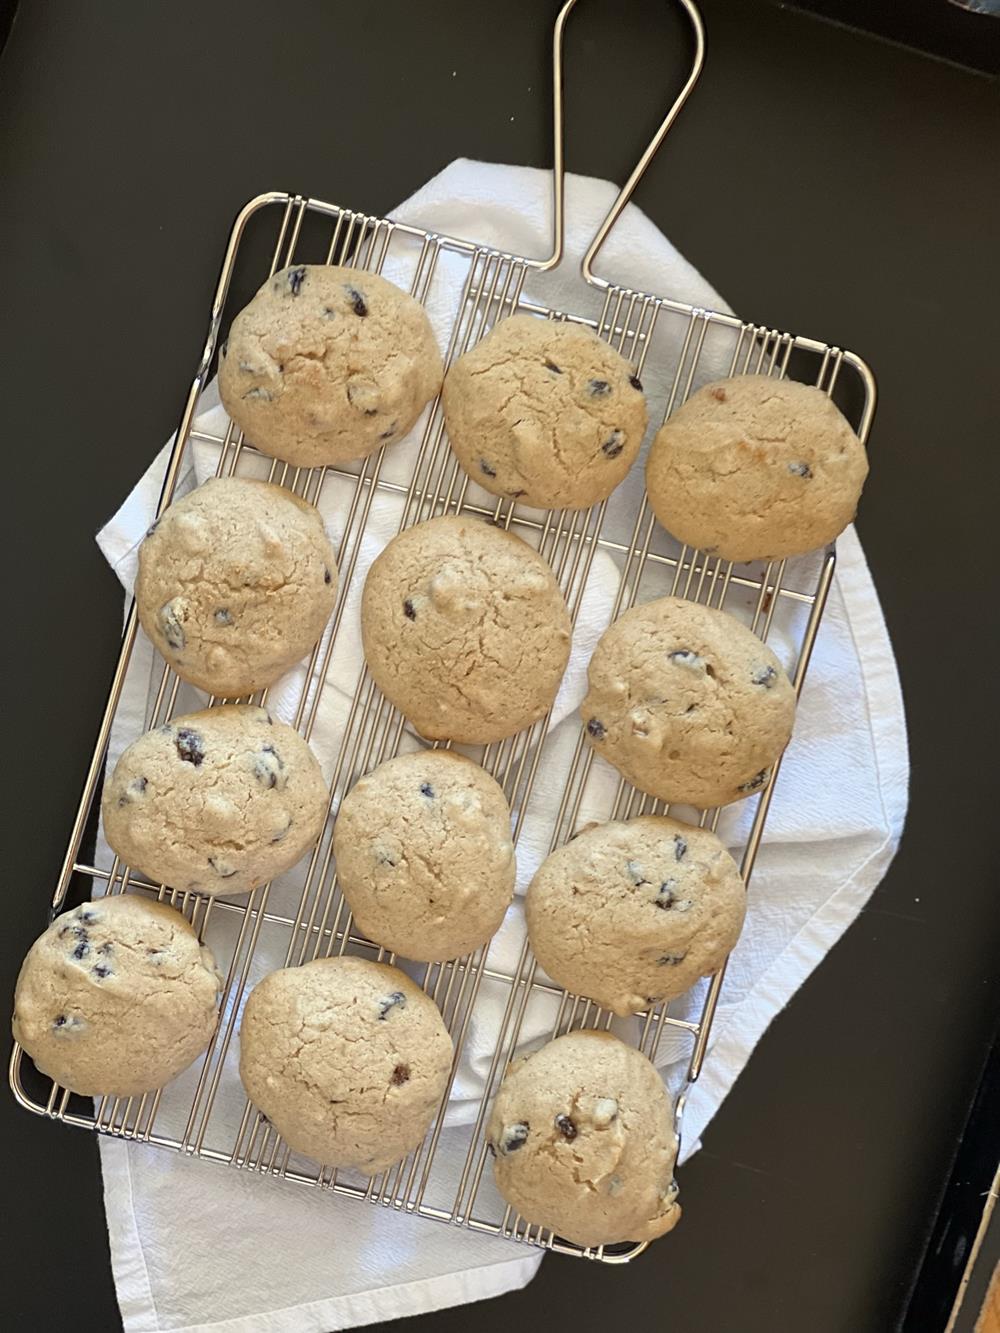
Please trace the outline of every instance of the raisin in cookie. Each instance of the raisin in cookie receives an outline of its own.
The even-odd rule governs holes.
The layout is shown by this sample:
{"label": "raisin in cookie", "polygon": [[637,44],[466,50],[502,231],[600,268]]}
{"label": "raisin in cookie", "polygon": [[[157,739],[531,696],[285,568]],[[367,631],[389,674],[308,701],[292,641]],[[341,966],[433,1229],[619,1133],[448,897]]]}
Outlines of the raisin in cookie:
{"label": "raisin in cookie", "polygon": [[377,274],[338,266],[302,265],[282,270],[269,279],[233,321],[220,361],[218,382],[221,400],[235,423],[260,450],[297,467],[327,466],[366,457],[384,444],[403,438],[440,387],[444,367],[425,309],[414,298]]}
{"label": "raisin in cookie", "polygon": [[328,797],[318,762],[306,742],[291,726],[273,720],[265,709],[247,705],[226,705],[183,716],[139,737],[121,756],[103,793],[102,812],[106,840],[124,863],[175,889],[208,895],[247,893],[293,866],[317,839],[325,821]]}
{"label": "raisin in cookie", "polygon": [[599,641],[588,668],[589,690],[581,709],[588,741],[638,789],[667,802],[682,802],[705,808],[731,803],[759,791],[790,738],[795,715],[795,691],[774,653],[746,627],[727,613],[675,597],[665,597],[626,611],[607,629]]}
{"label": "raisin in cookie", "polygon": [[733,561],[779,558],[810,551],[833,540],[853,519],[868,470],[865,448],[835,405],[818,387],[763,376],[744,375],[703,386],[667,420],[656,436],[647,460],[646,481],[650,504],[662,525],[682,542]]}
{"label": "raisin in cookie", "polygon": [[40,1070],[60,1085],[82,1095],[131,1097],[155,1090],[177,1076],[205,1050],[214,1031],[221,980],[213,957],[181,914],[169,906],[132,894],[108,896],[59,916],[35,942],[24,960],[16,986],[13,1034]]}
{"label": "raisin in cookie", "polygon": [[642,387],[629,363],[587,326],[520,315],[504,320],[453,365],[446,376],[442,399],[451,446],[465,471],[489,492],[541,508],[584,509],[607,497],[624,478],[639,451],[648,419]]}
{"label": "raisin in cookie", "polygon": [[653,1239],[672,1229],[681,1216],[673,1174],[676,1150],[672,1111],[661,1077],[645,1056],[610,1033],[586,1030],[563,1035],[511,1066],[494,1103],[486,1134],[494,1157],[494,1175],[501,1194],[528,1222],[538,1224],[583,1247]]}
{"label": "raisin in cookie", "polygon": [[220,697],[235,698],[269,685],[313,648],[333,610],[337,588],[337,567],[319,510],[282,487],[243,478],[214,478],[170,506],[152,527],[139,549],[139,569],[135,590],[138,615],[147,635],[181,678]]}
{"label": "raisin in cookie", "polygon": [[438,962],[466,955],[490,939],[500,925],[513,894],[516,868],[507,801],[499,784],[477,764],[450,751],[440,749],[406,754],[388,760],[358,782],[343,800],[333,832],[338,881],[360,929],[372,940],[410,959]]}
{"label": "raisin in cookie", "polygon": [[612,822],[591,827],[549,855],[532,880],[525,902],[527,927],[534,954],[551,979],[574,994],[584,996],[619,1015],[632,1014],[683,993],[700,978],[718,970],[739,938],[745,914],[745,889],[736,864],[713,832],[659,816],[643,816],[627,822]]}
{"label": "raisin in cookie", "polygon": [[353,957],[336,957],[274,972],[255,987],[246,1004],[240,1032],[240,1075],[248,1095],[292,1149],[330,1166],[353,1166],[373,1175],[401,1159],[422,1141],[446,1088],[453,1055],[453,1044],[436,1005],[399,969]]}
{"label": "raisin in cookie", "polygon": [[380,689],[425,738],[485,744],[510,736],[544,716],[554,700],[568,660],[571,636],[570,615],[555,577],[545,560],[521,539],[500,528],[463,517],[442,516],[409,528],[394,538],[370,567],[362,599],[362,638],[367,665]]}

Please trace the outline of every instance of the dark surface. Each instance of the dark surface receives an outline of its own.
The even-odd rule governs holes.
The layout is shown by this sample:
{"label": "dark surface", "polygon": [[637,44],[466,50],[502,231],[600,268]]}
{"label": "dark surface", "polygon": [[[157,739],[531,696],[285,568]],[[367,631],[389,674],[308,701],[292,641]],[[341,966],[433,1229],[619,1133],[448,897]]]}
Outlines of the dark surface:
{"label": "dark surface", "polygon": [[[807,10],[831,21],[863,30],[971,68],[995,75],[1000,72],[1000,13],[995,0],[789,0],[795,7]],[[995,13],[986,12],[991,3]]]}
{"label": "dark surface", "polygon": [[[882,394],[860,527],[896,643],[912,731],[912,807],[901,853],[872,904],[767,1035],[682,1178],[686,1217],[679,1231],[624,1271],[550,1259],[527,1291],[469,1311],[429,1316],[408,1327],[505,1329],[513,1318],[546,1329],[669,1326],[675,1332],[884,1333],[902,1318],[989,1045],[998,989],[993,819],[995,758],[985,724],[994,682],[982,588],[992,554],[996,457],[997,89],[982,78],[766,4],[705,0],[710,55],[702,84],[638,197],[642,206],[743,314],[855,348],[875,366]],[[547,34],[555,6],[522,0],[472,8],[463,0],[348,5],[302,0],[151,4],[25,1],[0,64],[2,435],[8,456],[7,678],[17,704],[5,717],[6,903],[0,960],[8,993],[21,956],[41,928],[117,649],[121,595],[92,538],[172,429],[203,338],[208,303],[230,222],[243,200],[265,188],[295,189],[374,211],[387,210],[455,156],[548,163]],[[30,1118],[1,1098],[9,1198],[19,1202],[17,1226],[8,1228],[5,1326],[113,1329],[116,1325],[93,1138]],[[676,61],[677,26],[650,0],[583,5],[568,36],[571,167],[621,179]]]}

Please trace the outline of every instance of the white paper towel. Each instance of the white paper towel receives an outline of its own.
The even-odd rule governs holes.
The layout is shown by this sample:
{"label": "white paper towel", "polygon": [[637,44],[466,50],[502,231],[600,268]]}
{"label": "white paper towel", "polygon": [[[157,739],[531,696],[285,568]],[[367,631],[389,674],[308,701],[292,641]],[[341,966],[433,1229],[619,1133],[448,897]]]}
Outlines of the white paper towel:
{"label": "white paper towel", "polygon": [[[504,1242],[275,1182],[101,1138],[112,1261],[125,1327],[132,1330],[194,1329],[242,1333],[343,1328],[481,1298],[524,1284],[536,1270],[539,1256]],[[902,705],[891,647],[859,544],[852,529],[840,539],[837,574],[754,875],[747,926],[730,966],[704,1072],[689,1099],[683,1127],[688,1156],[764,1029],[864,904],[895,852],[905,812],[908,766]],[[392,214],[398,220],[533,256],[545,253],[550,239],[550,176],[544,172],[458,160]],[[718,310],[723,302],[638,210],[630,206],[607,244],[600,267],[619,282]],[[567,177],[567,260],[557,273],[533,280],[547,305],[595,314],[600,300],[579,278],[578,261],[616,192],[607,182]],[[592,644],[608,619],[619,571],[603,551],[595,565],[576,633],[573,660],[557,704],[556,720],[576,710]],[[137,547],[154,511],[167,455],[164,449],[98,540],[129,592]],[[354,681],[357,673],[357,599],[367,563],[398,525],[398,502],[379,494],[336,649],[346,660],[328,679]],[[488,991],[484,993],[467,1041],[469,1054],[458,1078],[448,1123],[469,1119],[493,1042]],[[136,654],[150,669],[131,671],[111,746],[111,759],[142,729],[154,656],[141,635]],[[329,762],[347,699],[329,684],[312,743]],[[546,851],[546,820],[527,820],[518,850],[520,887]],[[638,465],[613,499],[606,521],[612,531],[634,507],[642,476]],[[458,272],[454,284],[441,283],[428,311],[440,335],[453,317]],[[521,922],[514,910],[490,957],[510,962],[520,946]],[[183,488],[215,471],[213,447],[198,445]],[[738,806],[726,812],[719,832],[734,845],[740,841],[750,811]],[[382,477],[406,476],[412,444],[389,449]],[[339,513],[336,478],[324,488],[323,511],[335,540]],[[795,641],[794,608],[780,608],[771,639]],[[676,1086],[681,1046],[665,1039],[658,1059]],[[206,432],[220,434],[221,411],[206,394],[200,421]],[[298,694],[294,674],[269,697],[280,714]],[[646,371],[643,376],[654,419],[665,387]],[[576,741],[573,721],[550,737],[551,754]],[[587,788],[599,803],[607,798],[599,780]],[[445,1129],[440,1151],[447,1154],[453,1131]],[[544,1031],[544,1010],[534,1024]]]}

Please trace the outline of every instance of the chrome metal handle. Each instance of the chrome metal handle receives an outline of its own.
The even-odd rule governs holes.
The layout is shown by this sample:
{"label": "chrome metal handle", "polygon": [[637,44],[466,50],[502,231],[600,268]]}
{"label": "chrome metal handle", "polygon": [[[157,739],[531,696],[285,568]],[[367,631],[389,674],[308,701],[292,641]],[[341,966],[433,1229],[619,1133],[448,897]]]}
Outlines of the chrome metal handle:
{"label": "chrome metal handle", "polygon": [[[692,64],[686,80],[597,231],[581,262],[582,276],[590,284],[605,291],[611,284],[592,272],[595,260],[699,78],[704,64],[705,42],[703,22],[694,0],[676,0],[688,16],[694,33],[695,46]],[[538,263],[537,267],[544,272],[554,268],[561,262],[564,252],[565,228],[565,191],[563,41],[566,21],[579,0],[566,0],[556,19],[553,36],[553,251],[549,259]]]}

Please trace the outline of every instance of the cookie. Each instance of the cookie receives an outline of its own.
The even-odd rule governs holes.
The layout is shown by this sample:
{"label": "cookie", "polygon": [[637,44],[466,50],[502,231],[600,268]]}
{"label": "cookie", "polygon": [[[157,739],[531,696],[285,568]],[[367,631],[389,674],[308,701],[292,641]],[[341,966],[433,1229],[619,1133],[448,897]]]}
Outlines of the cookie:
{"label": "cookie", "polygon": [[645,1056],[610,1033],[586,1030],[560,1036],[526,1058],[513,1064],[501,1086],[490,1115],[487,1132],[497,1186],[506,1201],[527,1220],[581,1246],[652,1240],[672,1229],[681,1216],[673,1174],[676,1150],[672,1111],[661,1077]]}
{"label": "cookie", "polygon": [[212,895],[247,893],[293,866],[315,842],[325,822],[329,796],[318,763],[306,742],[291,726],[273,720],[265,709],[247,705],[226,705],[183,716],[141,736],[124,751],[105,787],[101,804],[105,837],[123,863],[174,889]]}
{"label": "cookie", "polygon": [[333,833],[338,881],[359,928],[368,938],[409,959],[439,961],[465,956],[493,937],[513,896],[516,870],[509,807],[500,785],[478,765],[450,751],[440,749],[405,754],[389,760],[358,781],[342,802]]}
{"label": "cookie", "polygon": [[661,524],[681,542],[732,561],[780,558],[809,551],[831,542],[853,519],[868,470],[865,448],[830,398],[817,387],[758,375],[742,375],[703,386],[666,421],[656,436],[647,460],[646,483],[650,503]]}
{"label": "cookie", "polygon": [[525,900],[528,934],[537,960],[555,983],[624,1017],[688,991],[697,980],[718,970],[739,938],[745,914],[745,891],[738,867],[714,833],[664,817],[644,816],[632,820],[591,826],[548,856],[533,878]]}
{"label": "cookie", "polygon": [[334,554],[318,510],[286,489],[258,481],[232,477],[213,479],[170,506],[150,529],[139,549],[139,570],[135,589],[137,612],[148,637],[181,678],[221,698],[237,698],[267,686],[308,653],[319,638],[334,607],[338,579]]}
{"label": "cookie", "polygon": [[395,1163],[421,1143],[446,1089],[453,1055],[452,1042],[436,1005],[399,969],[353,957],[325,958],[269,974],[254,988],[245,1006],[240,1033],[240,1075],[247,1094],[292,1149],[329,1166],[352,1166],[372,1175]]}
{"label": "cookie", "polygon": [[445,379],[442,402],[451,447],[468,475],[490,493],[540,508],[584,509],[606,498],[625,477],[640,448],[647,424],[647,409],[641,385],[629,363],[587,326],[518,314],[503,321],[453,364]]}
{"label": "cookie", "polygon": [[626,611],[602,634],[588,668],[589,689],[581,710],[588,742],[637,788],[659,799],[707,808],[727,804],[754,794],[765,785],[793,730],[795,691],[774,653],[746,627],[727,613],[675,597],[665,597]]}
{"label": "cookie", "polygon": [[375,273],[331,265],[297,265],[274,274],[233,321],[227,343],[220,352],[219,396],[234,422],[258,449],[297,467],[330,466],[365,457],[408,433],[425,405],[439,392],[443,371],[441,356],[425,310],[414,298]]}
{"label": "cookie", "polygon": [[514,734],[544,716],[554,700],[569,657],[571,630],[569,612],[555,577],[545,560],[521,539],[498,527],[463,517],[441,516],[405,530],[391,541],[370,567],[362,598],[362,639],[369,670],[384,695],[409,719],[424,738],[488,744]]}
{"label": "cookie", "polygon": [[113,895],[83,905],[56,918],[32,946],[23,962],[16,986],[12,1033],[40,1070],[61,1086],[82,1095],[132,1097],[160,1088],[187,1068],[208,1046],[215,1027],[221,978],[210,950],[201,944],[188,921],[172,907],[135,894]]}

